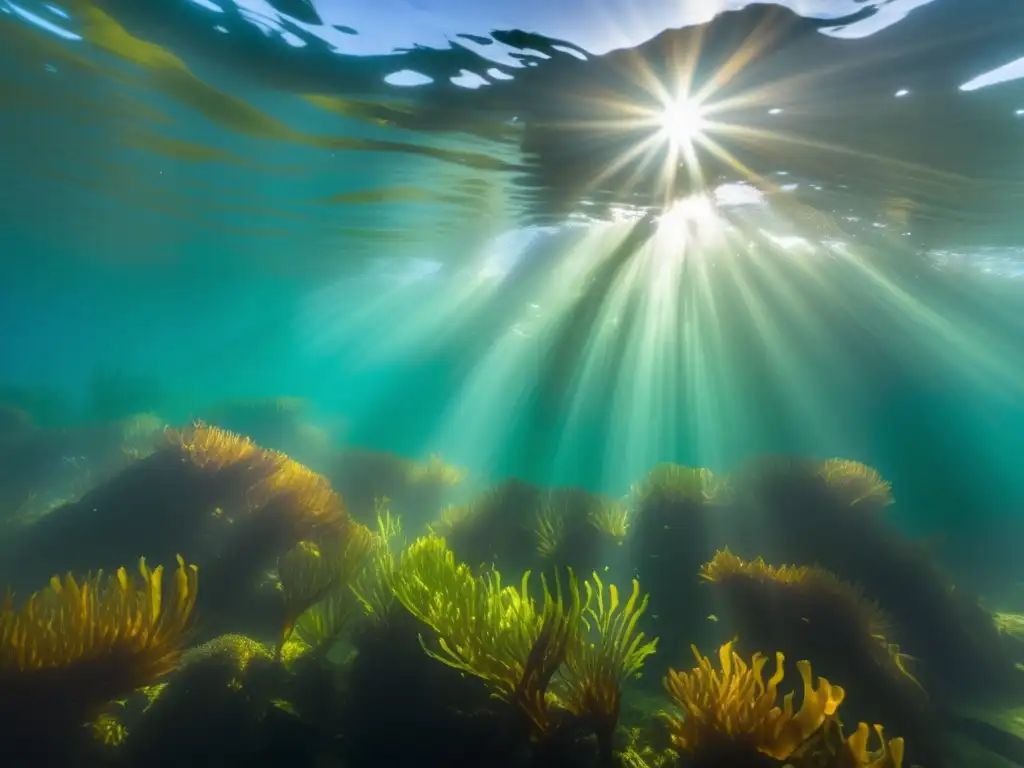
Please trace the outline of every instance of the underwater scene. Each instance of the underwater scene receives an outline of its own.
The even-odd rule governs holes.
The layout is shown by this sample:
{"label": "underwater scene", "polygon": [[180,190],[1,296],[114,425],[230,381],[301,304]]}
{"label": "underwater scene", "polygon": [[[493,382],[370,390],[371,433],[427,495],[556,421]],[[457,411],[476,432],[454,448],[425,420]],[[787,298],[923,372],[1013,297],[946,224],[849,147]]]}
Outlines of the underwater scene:
{"label": "underwater scene", "polygon": [[374,0],[0,0],[0,714],[3,766],[80,768],[273,766],[339,768],[1010,768],[1024,765],[1024,0]]}

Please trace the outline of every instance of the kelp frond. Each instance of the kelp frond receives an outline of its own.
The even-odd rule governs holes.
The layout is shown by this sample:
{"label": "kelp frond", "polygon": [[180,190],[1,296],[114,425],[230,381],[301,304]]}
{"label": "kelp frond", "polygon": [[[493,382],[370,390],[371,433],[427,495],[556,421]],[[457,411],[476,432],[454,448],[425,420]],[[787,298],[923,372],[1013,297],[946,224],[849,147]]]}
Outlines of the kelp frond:
{"label": "kelp frond", "polygon": [[276,654],[280,659],[281,650],[292,634],[297,618],[312,605],[323,598],[334,585],[341,572],[334,559],[339,555],[328,547],[326,553],[316,542],[302,541],[278,559],[278,574],[284,606],[284,618],[278,643],[276,647]]}
{"label": "kelp frond", "polygon": [[564,504],[559,504],[550,498],[546,498],[536,511],[533,527],[537,543],[537,551],[543,558],[550,558],[555,556],[562,544],[564,538],[566,511]]}
{"label": "kelp frond", "polygon": [[805,583],[813,571],[811,567],[786,565],[777,567],[769,564],[761,557],[746,561],[725,549],[717,551],[712,560],[702,566],[700,573],[701,578],[714,582],[721,582],[731,577],[741,576],[763,581],[769,581],[782,584]]}
{"label": "kelp frond", "polygon": [[302,538],[318,527],[339,527],[345,524],[345,511],[340,496],[335,493],[327,479],[282,453],[262,448],[249,438],[197,421],[182,430],[165,429],[165,440],[168,446],[194,467],[211,474],[230,470],[244,473],[247,492],[246,504],[249,511],[255,513],[269,509],[290,519],[297,538]]}
{"label": "kelp frond", "polygon": [[893,501],[891,490],[891,484],[883,479],[879,472],[871,467],[855,461],[837,458],[821,461],[818,472],[828,486],[838,491],[851,506],[864,503],[878,507],[890,505]]}
{"label": "kelp frond", "polygon": [[670,747],[657,748],[645,742],[643,729],[634,726],[625,729],[626,742],[616,755],[622,768],[670,768],[679,764],[679,753]]}
{"label": "kelp frond", "polygon": [[[830,768],[903,768],[905,746],[903,738],[886,739],[882,725],[871,726],[863,722],[859,723],[855,731],[847,737],[843,732],[842,724],[837,717],[831,717],[825,723],[815,741],[797,763],[798,765],[823,766]],[[877,748],[872,746],[872,741],[877,741]]]}
{"label": "kelp frond", "polygon": [[394,595],[390,585],[394,576],[396,564],[395,549],[401,547],[403,542],[401,521],[399,517],[391,515],[387,498],[377,499],[377,530],[374,536],[374,543],[366,565],[354,579],[350,591],[362,607],[365,614],[375,621],[380,622],[385,621],[394,602]]}
{"label": "kelp frond", "polygon": [[396,598],[390,586],[394,578],[396,559],[394,554],[386,550],[378,550],[373,555],[368,566],[357,578],[352,586],[352,591],[366,615],[376,622],[386,622]]}
{"label": "kelp frond", "polygon": [[993,623],[996,629],[999,633],[1024,642],[1024,614],[1007,612],[996,612],[992,614]]}
{"label": "kelp frond", "polygon": [[920,660],[908,654],[903,652],[897,643],[885,642],[884,644],[893,666],[906,680],[914,685],[923,696],[928,697],[927,691],[915,675],[908,669],[907,662],[913,664]]}
{"label": "kelp frond", "polygon": [[[543,605],[539,613],[539,631],[531,638],[531,612],[537,611],[527,591],[530,572],[523,575],[520,592],[514,599],[521,611],[513,621],[519,631],[510,635],[519,640],[519,652],[515,655],[520,658],[523,650],[529,648],[512,700],[526,713],[536,734],[545,732],[549,725],[547,688],[553,676],[562,664],[577,632],[580,613],[576,576],[569,570],[569,589],[570,601],[568,607],[564,604],[560,582],[556,574],[556,590],[552,596],[542,573]],[[499,586],[498,573],[493,573],[495,589]],[[505,594],[514,595],[515,589],[506,588]]]}
{"label": "kelp frond", "polygon": [[474,509],[473,505],[468,504],[448,505],[441,510],[438,519],[428,524],[427,528],[429,534],[442,537],[450,535],[458,526],[469,518]]}
{"label": "kelp frond", "polygon": [[329,647],[359,614],[360,604],[368,615],[380,620],[386,615],[393,598],[385,583],[386,573],[393,569],[394,558],[390,548],[401,535],[401,520],[390,512],[388,498],[382,497],[375,500],[377,515],[377,528],[374,532],[361,526],[356,539],[348,541],[348,550],[336,573],[336,578],[324,597],[304,611],[295,622],[295,632],[304,643],[316,652]]}
{"label": "kelp frond", "polygon": [[628,506],[617,501],[602,499],[595,504],[588,512],[588,521],[593,527],[620,542],[626,538],[629,526]]}
{"label": "kelp frond", "polygon": [[642,506],[654,503],[712,503],[721,501],[726,495],[729,489],[727,478],[716,476],[711,470],[666,463],[655,466],[642,481],[633,485],[632,492],[636,502]]}
{"label": "kelp frond", "polygon": [[198,421],[181,430],[170,428],[164,430],[166,444],[180,451],[189,463],[202,470],[214,472],[241,465],[251,467],[260,475],[269,474],[278,468],[286,459],[285,455],[264,450],[250,438]]}
{"label": "kelp frond", "polygon": [[[829,603],[843,608],[843,612],[859,626],[863,634],[885,644],[890,622],[879,606],[865,597],[861,590],[820,566],[770,565],[761,556],[751,560],[744,560],[726,549],[718,551],[710,561],[701,566],[700,578],[727,587],[742,581],[753,583],[765,589],[782,588],[805,596],[819,603]],[[770,602],[771,598],[766,594],[764,598]]]}
{"label": "kelp frond", "polygon": [[446,605],[461,605],[464,595],[474,593],[476,586],[475,579],[468,565],[456,562],[454,554],[448,547],[444,539],[436,536],[425,536],[416,540],[400,554],[390,582],[390,587],[395,597],[416,617],[432,628],[453,626],[461,617],[450,617],[450,622],[445,620],[444,609]]}
{"label": "kelp frond", "polygon": [[272,500],[285,502],[294,517],[303,520],[307,528],[341,526],[345,521],[344,507],[340,497],[333,489],[327,479],[292,459],[284,457],[279,467],[255,486],[250,493],[250,503],[255,507],[263,506]]}
{"label": "kelp frond", "polygon": [[[761,558],[743,560],[726,549],[716,552],[715,556],[701,567],[699,576],[733,594],[734,602],[751,605],[751,600],[765,606],[765,611],[788,607],[791,616],[829,626],[832,631],[841,631],[853,641],[862,640],[879,663],[926,695],[923,687],[907,667],[908,656],[889,637],[891,623],[878,605],[865,597],[860,589],[819,566],[769,565]],[[734,599],[745,594],[749,599]]]}
{"label": "kelp frond", "polygon": [[375,499],[376,529],[374,533],[374,548],[389,548],[401,537],[402,531],[401,518],[391,513],[390,508],[390,499],[386,497],[379,497]]}
{"label": "kelp frond", "polygon": [[451,487],[461,484],[467,475],[466,470],[447,464],[439,454],[434,453],[429,456],[425,463],[414,463],[409,466],[407,474],[408,481],[413,484],[433,484]]}
{"label": "kelp frond", "polygon": [[364,526],[349,520],[343,533],[335,533],[319,541],[302,541],[279,559],[278,571],[283,597],[285,613],[281,637],[277,649],[278,655],[291,634],[297,619],[314,604],[324,599],[331,591],[339,588],[347,592],[370,552],[373,544],[373,534]]}
{"label": "kelp frond", "polygon": [[319,652],[330,647],[358,614],[359,602],[348,588],[333,589],[325,598],[309,608],[294,622],[294,634],[314,652]]}
{"label": "kelp frond", "polygon": [[79,583],[70,573],[62,579],[54,575],[47,588],[31,595],[20,611],[14,610],[12,597],[8,594],[0,620],[0,670],[26,672],[40,669],[65,667],[115,653],[137,655],[138,673],[146,679],[139,685],[172,669],[181,643],[185,639],[197,589],[197,567],[188,565],[179,557],[172,587],[164,594],[162,587],[163,565],[151,570],[140,558],[138,578],[131,578],[123,567],[105,580],[101,571]]}
{"label": "kelp frond", "polygon": [[553,596],[542,576],[543,602],[539,609],[528,590],[529,572],[524,575],[519,588],[503,587],[498,573],[492,570],[476,577],[464,563],[458,563],[443,539],[429,535],[416,540],[400,557],[391,580],[394,595],[410,613],[432,628],[436,637],[436,647],[420,638],[425,651],[434,658],[454,668],[482,679],[497,697],[519,706],[531,721],[536,732],[547,728],[546,689],[551,677],[560,665],[579,618],[579,600],[574,576],[570,576],[569,605],[564,604],[559,583]]}
{"label": "kelp frond", "polygon": [[105,747],[110,748],[119,747],[128,737],[128,730],[117,716],[110,712],[103,712],[88,724],[94,739]]}
{"label": "kelp frond", "polygon": [[100,572],[79,581],[69,574],[62,578],[53,576],[48,587],[31,595],[20,609],[16,609],[9,593],[0,614],[0,698],[17,695],[63,695],[99,704],[143,686],[174,669],[189,633],[198,584],[197,567],[187,566],[180,557],[170,585],[164,589],[162,565],[152,570],[140,559],[137,576],[132,576],[122,567],[107,578]]}
{"label": "kelp frond", "polygon": [[610,750],[612,737],[618,722],[621,702],[621,686],[630,678],[639,677],[645,659],[656,651],[657,639],[644,642],[644,633],[636,631],[637,622],[647,609],[648,595],[640,597],[639,584],[634,578],[630,596],[625,604],[621,604],[617,587],[613,584],[608,585],[607,602],[605,598],[605,586],[595,572],[589,580],[584,582],[585,596],[580,618],[586,631],[579,633],[570,645],[566,658],[565,678],[567,690],[563,703],[571,712],[594,722],[602,747]]}
{"label": "kelp frond", "polygon": [[[844,759],[843,768],[902,768],[905,749],[904,739],[896,738],[887,741],[884,736],[883,726],[876,724],[870,729],[866,723],[860,722],[856,731],[847,738],[844,744],[843,751]],[[880,745],[878,749],[874,750],[870,749],[871,731],[873,730]]]}
{"label": "kelp frond", "polygon": [[804,687],[800,711],[793,712],[793,693],[786,694],[781,709],[777,704],[778,688],[783,678],[783,654],[776,652],[776,670],[766,683],[763,677],[767,658],[755,653],[749,666],[734,652],[731,640],[719,649],[719,670],[693,646],[693,652],[699,665],[687,673],[670,670],[664,681],[665,688],[684,714],[683,718],[668,716],[673,745],[682,750],[693,754],[721,749],[723,745],[735,745],[765,754],[777,760],[787,760],[834,714],[844,698],[844,690],[821,677],[814,687],[810,664],[804,660],[797,663]]}

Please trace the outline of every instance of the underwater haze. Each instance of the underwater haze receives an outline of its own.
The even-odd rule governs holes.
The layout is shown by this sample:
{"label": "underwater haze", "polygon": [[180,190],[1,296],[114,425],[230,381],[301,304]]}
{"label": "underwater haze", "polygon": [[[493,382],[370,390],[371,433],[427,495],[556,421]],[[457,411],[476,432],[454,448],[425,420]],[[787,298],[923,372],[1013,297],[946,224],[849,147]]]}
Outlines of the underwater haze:
{"label": "underwater haze", "polygon": [[0,730],[16,766],[248,765],[527,768],[975,768],[1024,764],[1024,0],[490,0],[59,0],[0,0],[0,585]]}

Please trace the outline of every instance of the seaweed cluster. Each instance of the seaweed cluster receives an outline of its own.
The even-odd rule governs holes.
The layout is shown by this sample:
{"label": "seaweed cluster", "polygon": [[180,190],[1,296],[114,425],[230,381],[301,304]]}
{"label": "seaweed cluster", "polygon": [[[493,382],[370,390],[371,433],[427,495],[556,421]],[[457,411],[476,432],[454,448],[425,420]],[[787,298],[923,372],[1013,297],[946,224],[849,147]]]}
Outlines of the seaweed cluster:
{"label": "seaweed cluster", "polygon": [[[624,499],[509,480],[459,505],[444,507],[439,489],[458,488],[463,474],[434,457],[423,463],[348,451],[342,479],[360,497],[357,521],[331,478],[243,435],[201,422],[165,431],[147,417],[117,423],[124,464],[81,497],[7,532],[0,568],[13,589],[0,612],[0,732],[39,764],[108,765],[214,764],[375,765],[625,768],[896,768],[957,766],[944,732],[965,722],[949,714],[967,694],[991,704],[1024,699],[1015,662],[1022,658],[1009,617],[993,617],[953,588],[949,578],[886,518],[893,491],[874,469],[846,460],[769,459],[727,475],[679,465],[656,466]],[[262,405],[236,409],[236,418],[290,425],[298,411]],[[8,414],[7,439],[24,440],[36,427]],[[798,659],[795,691],[785,687],[784,659]],[[693,667],[675,655],[688,647],[694,652]],[[148,563],[178,563],[172,573]],[[358,466],[379,468],[358,479]],[[643,675],[662,658],[658,675]],[[119,565],[139,561],[136,574]]]}
{"label": "seaweed cluster", "polygon": [[892,623],[876,604],[866,599],[860,590],[819,566],[771,566],[761,558],[747,561],[723,549],[701,567],[700,576],[722,592],[726,606],[732,611],[744,637],[765,646],[790,649],[799,654],[810,654],[835,666],[845,679],[867,680],[872,694],[884,689],[889,696],[896,696],[903,708],[924,706],[924,702],[915,700],[924,690],[907,667],[907,659],[892,635]]}
{"label": "seaweed cluster", "polygon": [[[0,613],[0,724],[6,745],[17,745],[12,754],[36,754],[57,751],[46,760],[63,757],[62,749],[74,754],[78,726],[101,714],[102,707],[110,701],[149,684],[173,669],[189,637],[198,584],[197,569],[180,559],[170,585],[163,585],[163,566],[151,569],[140,559],[137,576],[132,576],[122,567],[106,578],[101,572],[78,580],[72,575],[52,578],[48,587],[30,595],[19,609],[10,592]],[[47,741],[38,739],[43,732],[51,735]]]}
{"label": "seaweed cluster", "polygon": [[458,563],[443,539],[428,535],[415,541],[402,555],[391,578],[391,589],[404,608],[433,630],[436,646],[423,642],[427,654],[452,667],[483,680],[495,696],[515,706],[525,716],[533,741],[557,742],[569,714],[596,734],[603,763],[611,762],[613,736],[619,720],[622,683],[639,673],[646,657],[655,652],[656,641],[644,642],[644,634],[635,628],[646,607],[646,598],[639,598],[639,584],[634,580],[631,596],[622,604],[614,584],[606,589],[597,574],[584,583],[582,595],[575,574],[569,569],[566,591],[556,577],[554,592],[550,591],[545,577],[541,576],[541,598],[538,603],[529,592],[530,571],[525,572],[518,587],[502,585],[500,573],[491,568],[476,576],[466,564]]}
{"label": "seaweed cluster", "polygon": [[[749,463],[734,479],[738,519],[758,522],[745,528],[763,535],[771,552],[757,551],[749,539],[736,546],[786,563],[816,564],[857,585],[899,624],[900,643],[934,674],[929,683],[951,697],[987,696],[998,690],[1012,696],[1020,693],[1020,680],[1011,673],[1012,664],[988,614],[968,594],[958,589],[921,544],[908,540],[886,519],[885,510],[893,501],[891,489],[876,471],[857,462],[835,459],[819,462],[790,458],[769,458]],[[969,666],[962,662],[967,658],[974,660]]]}
{"label": "seaweed cluster", "polygon": [[[701,567],[725,541],[723,537],[728,530],[734,530],[730,516],[732,494],[729,479],[710,470],[671,464],[662,464],[655,467],[641,480],[632,487],[631,496],[635,529],[630,544],[631,562],[644,583],[651,585],[652,613],[664,618],[658,631],[667,647],[684,649],[695,639],[700,642],[713,640],[713,627],[704,619],[715,611],[713,602],[696,577]],[[661,584],[671,585],[671,589],[660,589]],[[687,605],[685,612],[678,610],[679,605]]]}
{"label": "seaweed cluster", "polygon": [[779,687],[784,677],[784,654],[775,653],[775,671],[767,681],[763,677],[768,658],[756,653],[748,664],[733,650],[733,642],[727,642],[719,650],[719,669],[693,646],[697,666],[689,671],[670,670],[663,684],[684,717],[671,712],[667,717],[672,742],[687,758],[687,763],[695,768],[734,767],[769,765],[763,758],[788,762],[794,766],[902,768],[905,742],[899,737],[886,742],[881,725],[873,726],[881,742],[878,750],[868,750],[869,726],[862,722],[850,737],[844,739],[836,714],[845,697],[845,691],[822,677],[814,681],[811,666],[806,660],[796,663],[802,682],[801,706],[795,710],[793,692],[784,695],[781,708],[778,704]]}
{"label": "seaweed cluster", "polygon": [[413,461],[388,452],[351,448],[337,452],[324,472],[333,485],[344,497],[354,516],[361,521],[372,523],[372,517],[378,499],[387,498],[400,507],[407,519],[422,524],[435,517],[463,484],[467,475],[465,469],[448,464],[437,454],[431,454],[423,461]]}
{"label": "seaweed cluster", "polygon": [[346,594],[344,590],[351,587],[373,545],[373,534],[359,523],[351,522],[344,531],[332,531],[318,541],[304,540],[279,558],[277,571],[282,593],[284,612],[281,637],[277,647],[278,658],[295,627],[296,621],[315,605],[323,602],[330,594]]}
{"label": "seaweed cluster", "polygon": [[629,506],[621,501],[573,487],[542,488],[517,479],[510,479],[499,484],[463,504],[444,508],[430,526],[432,532],[444,536],[459,557],[469,562],[500,562],[507,568],[518,570],[544,570],[552,573],[559,568],[569,567],[581,572],[596,570],[606,561],[607,550],[625,543],[631,524]]}

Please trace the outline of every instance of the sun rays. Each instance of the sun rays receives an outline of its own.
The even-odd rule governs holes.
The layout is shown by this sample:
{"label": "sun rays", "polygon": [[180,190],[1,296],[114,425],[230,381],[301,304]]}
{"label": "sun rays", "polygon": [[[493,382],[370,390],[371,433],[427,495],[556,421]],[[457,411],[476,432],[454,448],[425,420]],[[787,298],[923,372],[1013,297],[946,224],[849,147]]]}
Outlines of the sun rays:
{"label": "sun rays", "polygon": [[[487,471],[517,453],[538,472],[570,479],[596,463],[608,488],[620,488],[658,461],[682,457],[695,464],[718,466],[783,445],[794,451],[824,455],[846,449],[835,442],[868,440],[860,420],[878,394],[878,367],[931,365],[941,376],[958,377],[1020,393],[1013,371],[1020,354],[995,346],[991,328],[970,321],[970,303],[951,309],[901,279],[898,264],[914,255],[882,229],[857,230],[840,216],[801,216],[802,208],[733,190],[728,195],[696,194],[679,200],[656,218],[624,215],[614,222],[579,222],[545,230],[524,231],[492,240],[462,265],[396,284],[391,292],[362,296],[359,328],[335,326],[312,308],[307,319],[326,345],[356,346],[377,360],[441,359],[446,367],[446,400],[421,406],[431,412],[430,447]],[[405,380],[379,393],[378,415],[387,398],[422,399],[413,367]],[[350,285],[347,295],[354,302],[358,293]]]}
{"label": "sun rays", "polygon": [[762,178],[742,162],[721,139],[730,136],[754,136],[744,124],[730,121],[728,115],[763,106],[765,110],[796,83],[782,81],[745,88],[733,88],[734,81],[778,39],[785,29],[773,23],[770,14],[722,61],[711,69],[703,60],[705,27],[694,27],[684,40],[671,45],[665,61],[654,63],[634,54],[628,58],[627,71],[617,73],[624,86],[618,90],[610,88],[601,94],[577,97],[595,117],[567,122],[561,128],[603,134],[611,141],[626,135],[633,140],[594,171],[589,187],[595,190],[627,169],[632,169],[616,192],[625,199],[631,195],[652,166],[658,168],[656,196],[667,206],[684,191],[700,192],[715,182],[705,178],[703,163],[712,157],[744,179],[762,182]]}
{"label": "sun rays", "polygon": [[661,127],[663,136],[667,141],[680,147],[684,147],[701,137],[706,126],[705,122],[704,111],[701,105],[695,101],[684,98],[665,106],[661,116]]}
{"label": "sun rays", "polygon": [[[961,178],[883,155],[802,137],[789,117],[833,64],[799,71],[764,63],[787,29],[768,20],[737,36],[731,49],[705,50],[704,29],[694,29],[658,63],[631,56],[625,71],[598,92],[573,95],[585,117],[558,125],[558,130],[579,132],[581,143],[606,140],[619,151],[596,154],[585,191],[605,190],[614,180],[616,205],[593,217],[585,195],[576,213],[560,227],[514,229],[471,247],[471,257],[381,291],[349,290],[344,297],[367,309],[342,331],[313,310],[308,319],[328,346],[342,335],[376,360],[441,357],[447,367],[449,397],[434,409],[431,448],[486,472],[514,452],[537,474],[580,479],[597,464],[607,489],[620,489],[659,461],[680,460],[699,466],[727,466],[752,453],[776,450],[825,455],[856,453],[871,441],[862,420],[885,394],[877,377],[929,366],[946,376],[1020,396],[1016,371],[1022,355],[971,312],[984,299],[958,285],[959,305],[945,304],[935,271],[922,280],[909,275],[918,256],[907,234],[912,224],[903,205],[889,218],[880,199],[877,220],[852,214],[845,186],[785,173],[784,166],[749,168],[750,146],[762,158],[792,158],[802,150],[862,163],[866,174],[905,179],[917,190],[956,186]],[[653,172],[655,195],[640,194]],[[419,397],[411,380],[403,396]],[[325,288],[324,304],[340,301]],[[429,247],[417,258],[432,261]]]}

